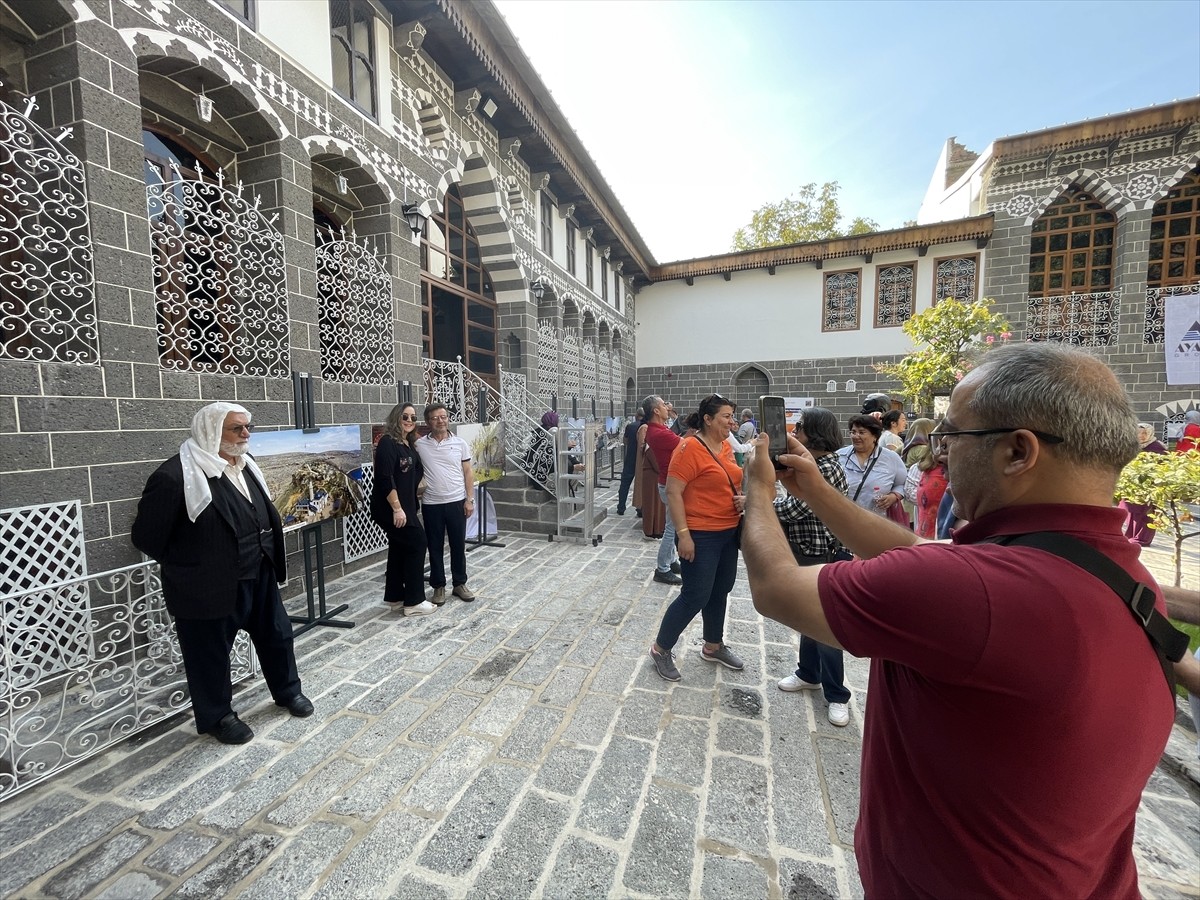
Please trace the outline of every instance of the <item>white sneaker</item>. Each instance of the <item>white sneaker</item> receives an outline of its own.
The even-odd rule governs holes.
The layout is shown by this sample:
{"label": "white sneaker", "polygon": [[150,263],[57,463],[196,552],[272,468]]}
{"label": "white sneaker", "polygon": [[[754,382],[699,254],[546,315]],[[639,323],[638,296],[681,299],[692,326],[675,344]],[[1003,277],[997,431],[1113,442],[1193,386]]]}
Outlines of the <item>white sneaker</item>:
{"label": "white sneaker", "polygon": [[828,707],[827,717],[829,722],[834,726],[843,727],[848,725],[850,718],[848,705],[844,703],[830,703]]}
{"label": "white sneaker", "polygon": [[407,617],[412,616],[428,615],[436,610],[438,607],[426,599],[420,603],[412,606],[407,606],[403,607],[403,615]]}
{"label": "white sneaker", "polygon": [[777,682],[777,687],[781,690],[787,692],[793,692],[805,690],[816,690],[822,686],[818,683],[811,683],[803,680],[793,673]]}

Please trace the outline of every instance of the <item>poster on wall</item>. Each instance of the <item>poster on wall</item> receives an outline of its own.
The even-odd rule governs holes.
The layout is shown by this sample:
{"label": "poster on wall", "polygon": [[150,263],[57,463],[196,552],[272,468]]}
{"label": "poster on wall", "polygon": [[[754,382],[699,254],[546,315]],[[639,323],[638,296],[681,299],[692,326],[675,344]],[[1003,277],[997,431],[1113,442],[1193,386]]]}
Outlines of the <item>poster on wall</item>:
{"label": "poster on wall", "polygon": [[623,425],[623,419],[620,417],[611,416],[605,418],[605,432],[610,435],[620,435]]}
{"label": "poster on wall", "polygon": [[471,453],[472,467],[475,483],[480,484],[499,480],[504,476],[505,464],[503,421],[484,424],[459,424],[455,430],[456,434],[468,444]]}
{"label": "poster on wall", "polygon": [[256,432],[252,440],[251,449],[255,460],[263,472],[275,506],[281,517],[285,530],[292,530],[323,520],[351,515],[362,501],[362,458],[359,426],[325,426],[313,434],[295,430],[272,432]]}
{"label": "poster on wall", "polygon": [[1167,381],[1168,385],[1200,385],[1200,293],[1165,297],[1164,322],[1164,350]]}
{"label": "poster on wall", "polygon": [[814,397],[785,397],[784,401],[786,426],[789,433],[794,433],[799,423],[803,410],[812,408],[816,405]]}

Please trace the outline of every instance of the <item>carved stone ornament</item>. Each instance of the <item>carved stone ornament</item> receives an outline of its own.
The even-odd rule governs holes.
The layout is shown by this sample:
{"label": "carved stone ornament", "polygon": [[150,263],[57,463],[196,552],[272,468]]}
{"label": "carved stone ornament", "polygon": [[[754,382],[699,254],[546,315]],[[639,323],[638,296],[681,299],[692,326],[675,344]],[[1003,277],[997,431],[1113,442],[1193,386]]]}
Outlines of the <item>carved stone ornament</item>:
{"label": "carved stone ornament", "polygon": [[561,207],[561,210],[563,218],[569,218],[574,215],[576,208],[576,204],[571,203]]}
{"label": "carved stone ornament", "polygon": [[1143,172],[1132,177],[1126,184],[1125,193],[1132,200],[1145,200],[1153,196],[1159,187],[1159,179],[1149,172]]}
{"label": "carved stone ornament", "polygon": [[521,148],[523,142],[518,138],[505,138],[500,140],[498,144],[500,156],[511,161],[515,159]]}
{"label": "carved stone ornament", "polygon": [[594,226],[590,226],[582,230],[583,237],[586,241],[590,241],[593,239],[594,231]]}
{"label": "carved stone ornament", "polygon": [[601,250],[602,255],[605,260],[609,259],[611,255],[612,250],[611,246],[605,245]]}
{"label": "carved stone ornament", "polygon": [[1029,194],[1018,194],[1011,198],[1005,206],[1005,209],[1011,217],[1024,217],[1029,215],[1032,211],[1034,207],[1034,200]]}
{"label": "carved stone ornament", "polygon": [[621,274],[623,271],[624,261],[618,261],[613,264],[613,269],[617,274]]}
{"label": "carved stone ornament", "polygon": [[474,113],[482,99],[482,94],[478,89],[473,88],[467,90],[456,92],[454,98],[454,103],[455,109],[465,116]]}
{"label": "carved stone ornament", "polygon": [[545,172],[541,172],[531,174],[531,185],[535,190],[542,191],[546,190],[550,184],[550,174]]}
{"label": "carved stone ornament", "polygon": [[427,32],[426,28],[418,21],[413,21],[396,27],[394,31],[396,38],[395,44],[400,57],[408,58],[414,56],[420,49]]}

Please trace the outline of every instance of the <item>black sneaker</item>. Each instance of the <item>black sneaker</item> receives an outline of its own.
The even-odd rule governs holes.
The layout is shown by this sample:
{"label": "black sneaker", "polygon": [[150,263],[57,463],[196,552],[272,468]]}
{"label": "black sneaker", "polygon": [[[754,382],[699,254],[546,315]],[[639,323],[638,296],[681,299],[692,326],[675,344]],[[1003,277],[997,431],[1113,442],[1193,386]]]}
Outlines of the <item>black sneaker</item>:
{"label": "black sneaker", "polygon": [[670,651],[661,654],[655,650],[653,643],[650,648],[650,656],[657,672],[665,681],[678,682],[681,677],[679,671],[674,662],[673,655]]}
{"label": "black sneaker", "polygon": [[671,573],[680,574],[681,572],[681,563],[677,560],[671,564],[670,569]]}
{"label": "black sneaker", "polygon": [[682,584],[682,579],[680,575],[672,571],[662,572],[655,570],[653,578],[653,581],[670,585],[678,585]]}

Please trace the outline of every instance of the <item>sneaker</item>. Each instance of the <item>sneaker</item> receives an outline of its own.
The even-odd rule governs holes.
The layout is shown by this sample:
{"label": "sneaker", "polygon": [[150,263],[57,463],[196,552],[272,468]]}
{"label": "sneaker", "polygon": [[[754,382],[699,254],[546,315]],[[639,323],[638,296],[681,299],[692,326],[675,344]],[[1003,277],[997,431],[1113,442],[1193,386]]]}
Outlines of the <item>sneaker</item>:
{"label": "sneaker", "polygon": [[680,575],[671,571],[663,572],[655,571],[653,577],[653,581],[670,585],[678,585],[682,584],[682,579]]}
{"label": "sneaker", "polygon": [[794,673],[777,682],[777,687],[781,690],[787,692],[793,692],[807,690],[815,690],[821,687],[820,683],[811,683],[804,680]]}
{"label": "sneaker", "polygon": [[464,584],[454,585],[452,593],[465,602],[471,602],[476,599],[476,595]]}
{"label": "sneaker", "polygon": [[660,654],[652,643],[650,650],[650,656],[657,672],[665,681],[678,682],[681,677],[679,671],[674,662],[673,653],[667,652]]}
{"label": "sneaker", "polygon": [[827,716],[830,723],[835,726],[843,727],[849,724],[850,717],[847,703],[830,703],[828,706]]}
{"label": "sneaker", "polygon": [[719,663],[731,669],[739,671],[743,669],[744,665],[743,661],[738,657],[725,645],[721,644],[717,651],[710,654],[702,643],[700,650],[700,654],[706,661]]}
{"label": "sneaker", "polygon": [[446,591],[444,586],[434,588],[430,603],[436,606],[442,606],[446,601]]}
{"label": "sneaker", "polygon": [[677,574],[681,574],[681,563],[677,560],[672,562],[670,566],[670,572]]}
{"label": "sneaker", "polygon": [[416,616],[427,615],[433,612],[437,609],[437,605],[427,600],[425,600],[418,604],[403,607],[403,615],[407,617],[410,616]]}

